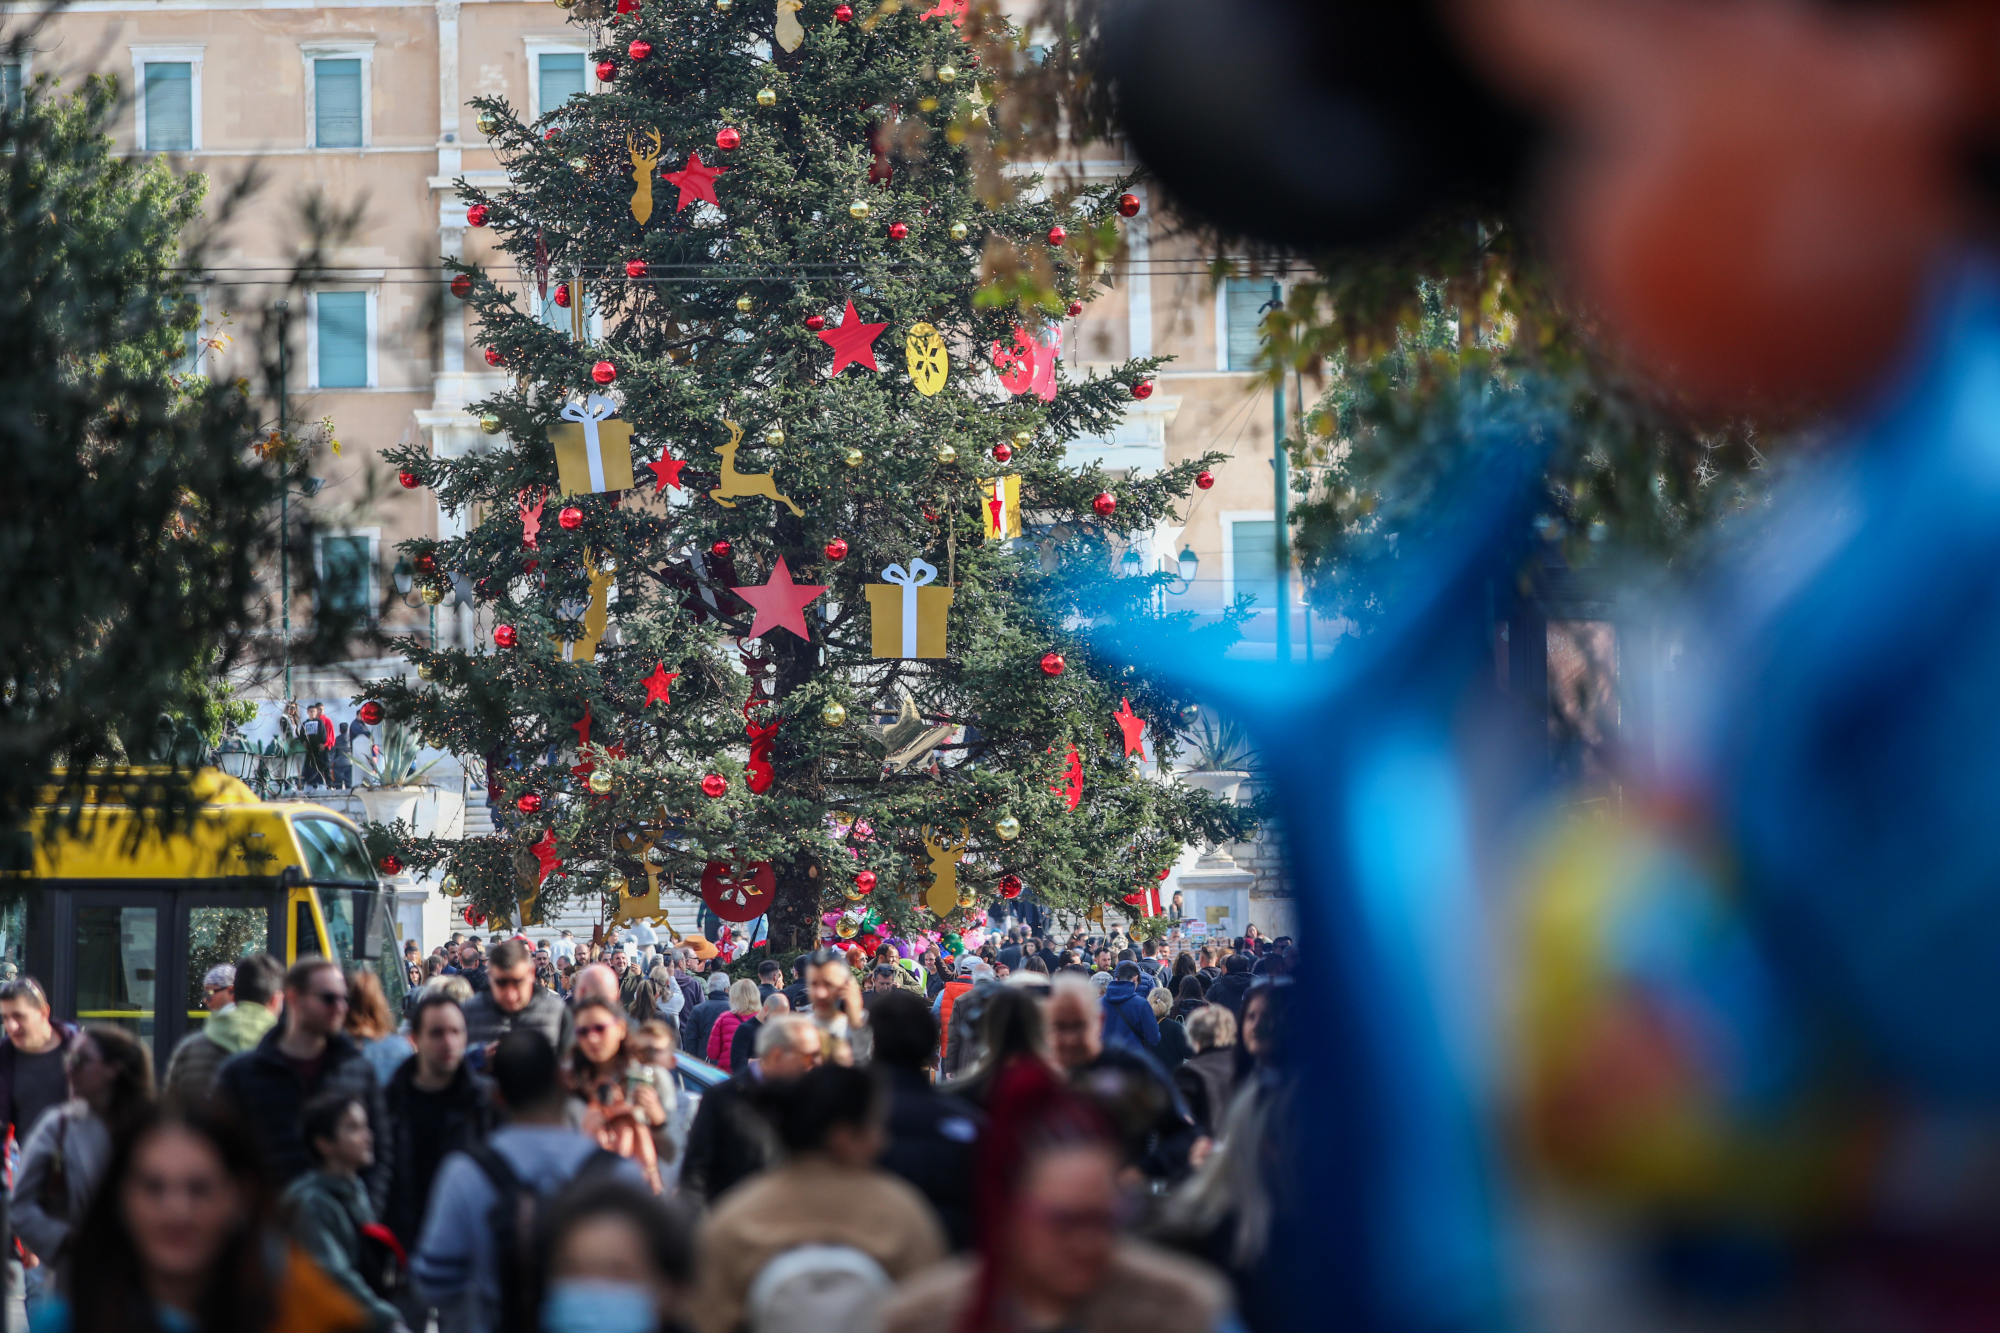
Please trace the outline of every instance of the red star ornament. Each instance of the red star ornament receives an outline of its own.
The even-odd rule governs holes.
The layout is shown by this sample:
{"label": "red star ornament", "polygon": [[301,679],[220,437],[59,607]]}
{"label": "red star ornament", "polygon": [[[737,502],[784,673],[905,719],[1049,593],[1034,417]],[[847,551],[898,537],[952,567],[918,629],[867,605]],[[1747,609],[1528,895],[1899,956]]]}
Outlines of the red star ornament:
{"label": "red star ornament", "polygon": [[680,189],[676,212],[683,211],[692,201],[699,200],[720,206],[714,188],[714,180],[728,169],[707,166],[702,163],[698,152],[691,153],[684,170],[664,174],[664,179]]}
{"label": "red star ornament", "polygon": [[968,7],[968,0],[938,0],[933,8],[919,16],[920,21],[938,17],[949,17],[955,26],[962,27]]}
{"label": "red star ornament", "polygon": [[680,673],[666,673],[663,662],[656,665],[655,671],[643,681],[646,691],[646,695],[642,708],[657,702],[671,704],[669,689],[670,683],[678,678]]}
{"label": "red star ornament", "polygon": [[766,585],[732,588],[756,610],[748,638],[756,638],[776,628],[785,628],[803,639],[810,639],[803,615],[804,607],[826,591],[825,585],[800,585],[793,582],[784,558],[779,557]]}
{"label": "red star ornament", "polygon": [[683,489],[680,479],[681,469],[686,466],[686,460],[676,460],[669,454],[663,453],[661,459],[646,465],[656,475],[656,495],[670,485],[677,490]]}
{"label": "red star ornament", "polygon": [[537,861],[539,869],[537,879],[538,888],[552,871],[562,864],[562,859],[557,853],[555,836],[552,827],[544,831],[541,839],[530,847],[530,851]]}
{"label": "red star ornament", "polygon": [[1120,728],[1123,738],[1125,757],[1129,757],[1137,749],[1143,758],[1143,739],[1145,722],[1132,711],[1129,699],[1121,699],[1121,709],[1113,715]]}
{"label": "red star ornament", "polygon": [[585,713],[578,722],[571,724],[570,728],[578,734],[578,744],[579,748],[589,745],[592,716],[590,708],[586,705]]}
{"label": "red star ornament", "polygon": [[853,301],[849,297],[840,326],[822,330],[816,335],[834,350],[834,360],[831,375],[836,378],[847,365],[857,363],[879,372],[872,345],[888,326],[887,322],[872,324],[860,322]]}

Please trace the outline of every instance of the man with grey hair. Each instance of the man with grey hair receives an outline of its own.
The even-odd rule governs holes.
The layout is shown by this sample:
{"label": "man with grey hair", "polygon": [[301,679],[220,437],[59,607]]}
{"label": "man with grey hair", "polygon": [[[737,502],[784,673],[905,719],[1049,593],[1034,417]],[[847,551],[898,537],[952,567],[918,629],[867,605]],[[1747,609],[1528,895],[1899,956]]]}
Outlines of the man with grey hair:
{"label": "man with grey hair", "polygon": [[770,1164],[779,1151],[767,1120],[749,1104],[749,1090],[757,1083],[785,1083],[801,1077],[821,1061],[822,1044],[820,1028],[807,1016],[775,1013],[761,1025],[754,1047],[754,1059],[725,1082],[710,1089],[703,1097],[690,1131],[680,1185],[681,1197],[704,1207],[733,1185]]}
{"label": "man with grey hair", "polygon": [[210,1014],[220,1013],[235,1002],[234,990],[236,969],[232,964],[222,963],[211,967],[203,977],[204,1005]]}

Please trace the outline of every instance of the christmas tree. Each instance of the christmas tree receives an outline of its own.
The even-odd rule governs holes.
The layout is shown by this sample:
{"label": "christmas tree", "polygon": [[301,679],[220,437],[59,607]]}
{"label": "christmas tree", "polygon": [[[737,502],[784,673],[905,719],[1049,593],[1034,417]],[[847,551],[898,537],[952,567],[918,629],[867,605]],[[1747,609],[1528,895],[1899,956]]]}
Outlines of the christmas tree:
{"label": "christmas tree", "polygon": [[1234,615],[1206,625],[1163,611],[1156,577],[1118,575],[1127,535],[1167,521],[1217,455],[1126,480],[1065,462],[1065,442],[1110,431],[1158,363],[1138,360],[1077,382],[1057,369],[1061,324],[1106,280],[1100,259],[1137,203],[1121,180],[1058,198],[1031,179],[980,198],[971,153],[992,130],[978,83],[979,44],[1014,39],[983,16],[884,4],[866,17],[830,0],[618,0],[617,13],[582,2],[570,17],[590,32],[601,90],[529,123],[496,98],[475,102],[511,183],[491,194],[460,184],[472,226],[490,228],[518,275],[461,266],[452,291],[476,310],[487,361],[514,377],[509,390],[475,407],[496,447],[449,461],[407,446],[392,461],[473,521],[464,537],[407,547],[429,596],[469,592],[494,647],[470,654],[403,641],[420,679],[381,684],[375,701],[437,745],[486,758],[507,829],[492,839],[440,843],[376,829],[378,854],[442,873],[473,917],[507,918],[602,894],[649,915],[661,890],[697,891],[725,919],[769,914],[775,942],[965,930],[984,904],[1031,889],[1045,905],[1078,910],[1150,889],[1187,843],[1241,836],[1244,811],[1138,773],[1141,754],[1169,761],[1191,701],[1119,661],[1120,636],[1172,627],[1217,651],[1237,632]]}

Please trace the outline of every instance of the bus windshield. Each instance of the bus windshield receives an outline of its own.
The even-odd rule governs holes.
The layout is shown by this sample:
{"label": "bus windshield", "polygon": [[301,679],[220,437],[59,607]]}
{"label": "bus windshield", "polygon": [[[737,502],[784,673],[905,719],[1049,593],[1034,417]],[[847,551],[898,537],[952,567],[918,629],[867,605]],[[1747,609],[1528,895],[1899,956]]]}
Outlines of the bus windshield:
{"label": "bus windshield", "polygon": [[298,818],[293,823],[304,851],[308,878],[312,880],[341,880],[374,883],[375,876],[358,833],[345,825],[331,820],[308,818]]}

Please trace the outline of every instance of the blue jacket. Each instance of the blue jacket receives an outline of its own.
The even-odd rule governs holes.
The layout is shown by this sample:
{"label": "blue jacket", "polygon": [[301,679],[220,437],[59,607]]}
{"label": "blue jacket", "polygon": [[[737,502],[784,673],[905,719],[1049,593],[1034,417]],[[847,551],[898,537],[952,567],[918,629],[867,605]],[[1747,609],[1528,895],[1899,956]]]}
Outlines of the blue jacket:
{"label": "blue jacket", "polygon": [[1135,983],[1130,981],[1113,981],[1106,990],[1103,999],[1104,1016],[1103,1039],[1106,1045],[1147,1048],[1156,1046],[1160,1039],[1157,1021],[1148,1002],[1140,996]]}

